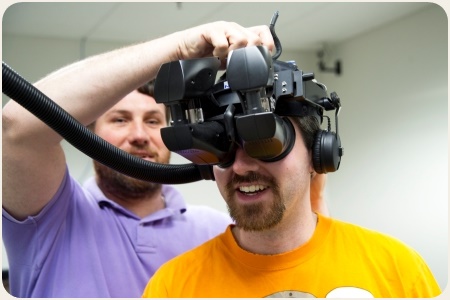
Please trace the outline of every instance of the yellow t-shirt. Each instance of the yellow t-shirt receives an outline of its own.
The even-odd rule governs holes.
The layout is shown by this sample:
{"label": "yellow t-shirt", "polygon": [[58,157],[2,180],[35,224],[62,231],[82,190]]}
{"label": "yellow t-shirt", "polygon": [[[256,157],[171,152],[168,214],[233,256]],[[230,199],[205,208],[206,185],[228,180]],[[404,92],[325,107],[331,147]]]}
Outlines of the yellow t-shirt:
{"label": "yellow t-shirt", "polygon": [[211,298],[226,297],[254,298],[271,297],[306,297],[315,298],[338,297],[342,298],[351,297],[365,298],[372,297],[409,297],[414,298],[434,297],[442,293],[432,274],[423,259],[412,249],[396,239],[361,227],[319,215],[317,227],[311,239],[305,245],[286,253],[274,255],[259,255],[248,252],[239,247],[231,232],[231,225],[224,233],[196,248],[171,260],[162,266],[150,280],[142,297],[207,297]]}

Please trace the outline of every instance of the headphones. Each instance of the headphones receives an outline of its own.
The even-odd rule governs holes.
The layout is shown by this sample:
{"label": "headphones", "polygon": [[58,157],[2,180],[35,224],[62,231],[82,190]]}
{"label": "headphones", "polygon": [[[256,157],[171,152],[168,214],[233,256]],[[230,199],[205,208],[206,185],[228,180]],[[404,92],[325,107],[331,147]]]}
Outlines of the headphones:
{"label": "headphones", "polygon": [[[331,92],[329,98],[324,92],[327,88],[323,85],[310,79],[312,75],[306,73],[303,77],[308,80],[299,85],[304,87],[305,97],[299,97],[305,99],[315,99],[315,101],[277,101],[274,113],[282,116],[286,129],[290,129],[287,136],[296,136],[291,123],[287,117],[297,117],[314,116],[320,125],[326,117],[328,121],[328,125],[326,130],[319,129],[315,133],[311,151],[312,151],[312,161],[315,172],[320,173],[325,173],[334,172],[339,169],[341,158],[343,154],[343,150],[338,132],[338,116],[341,106],[340,99],[335,92]],[[335,110],[336,133],[331,131],[331,122],[330,117],[324,115],[324,110]],[[288,145],[285,152],[281,155],[270,161],[275,161],[281,159],[289,153],[293,145]],[[295,139],[291,139],[289,143],[293,144]],[[311,93],[308,91],[314,91]]]}
{"label": "headphones", "polygon": [[315,136],[312,151],[312,159],[314,170],[318,173],[324,173],[333,172],[338,170],[340,163],[341,157],[343,153],[343,149],[341,146],[341,142],[339,137],[336,133],[328,131],[322,130],[318,130]]}
{"label": "headphones", "polygon": [[337,171],[340,165],[341,158],[343,154],[343,148],[341,145],[341,141],[338,132],[338,116],[341,106],[340,99],[335,92],[331,92],[329,98],[323,98],[318,102],[327,110],[335,109],[335,120],[336,132],[332,132],[331,129],[330,119],[328,116],[324,116],[328,121],[328,126],[327,130],[318,130],[315,135],[315,139],[312,148],[312,160],[314,169],[318,173],[325,173]]}
{"label": "headphones", "polygon": [[[343,152],[339,135],[329,129],[327,130],[317,130],[314,136],[314,140],[312,146],[312,161],[315,172],[320,174],[324,174],[337,171],[339,168],[341,159]],[[262,160],[266,162],[274,162],[283,159],[292,150],[295,140],[295,130],[289,119],[285,117],[283,120],[288,133],[287,135],[293,137],[288,142],[283,153],[272,159]]]}

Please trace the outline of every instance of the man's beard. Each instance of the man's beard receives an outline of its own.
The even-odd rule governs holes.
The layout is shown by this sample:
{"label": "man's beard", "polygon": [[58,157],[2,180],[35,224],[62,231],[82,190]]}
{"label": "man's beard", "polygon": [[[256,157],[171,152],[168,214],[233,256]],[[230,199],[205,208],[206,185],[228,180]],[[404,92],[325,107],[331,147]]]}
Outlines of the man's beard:
{"label": "man's beard", "polygon": [[[274,179],[265,177],[253,172],[249,172],[246,176],[235,175],[231,181],[226,185],[226,201],[228,206],[228,210],[231,217],[235,222],[236,226],[246,231],[260,231],[272,228],[278,224],[282,220],[286,208],[279,190],[279,188]],[[254,182],[256,181],[261,182],[270,187],[274,195],[273,202],[269,203],[261,202],[242,205],[239,205],[233,196],[238,192],[232,187],[238,183]]]}
{"label": "man's beard", "polygon": [[152,196],[161,190],[161,184],[137,179],[128,176],[114,170],[94,160],[94,167],[96,172],[98,184],[104,192],[125,200],[138,199],[142,199],[149,196]]}

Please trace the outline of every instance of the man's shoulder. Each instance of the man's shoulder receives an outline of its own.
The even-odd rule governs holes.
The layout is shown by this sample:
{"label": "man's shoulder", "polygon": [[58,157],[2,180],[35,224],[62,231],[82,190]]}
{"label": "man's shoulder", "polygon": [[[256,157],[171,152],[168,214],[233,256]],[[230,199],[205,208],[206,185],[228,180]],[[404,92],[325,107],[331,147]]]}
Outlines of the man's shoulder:
{"label": "man's shoulder", "polygon": [[333,227],[335,232],[339,232],[338,236],[343,235],[349,242],[361,244],[364,247],[370,247],[373,251],[370,252],[388,253],[392,256],[397,256],[403,259],[416,259],[418,254],[413,248],[395,236],[359,225],[352,223],[334,219],[332,219]]}
{"label": "man's shoulder", "polygon": [[[185,287],[187,286],[192,290],[198,282],[199,278],[204,279],[207,274],[211,274],[210,269],[216,268],[217,256],[221,256],[224,250],[216,251],[223,248],[219,246],[221,237],[219,235],[169,260],[160,266],[150,280],[144,292],[144,297],[151,297],[163,295],[167,298],[169,292],[170,295],[181,295],[186,293]],[[214,264],[210,263],[214,260]]]}
{"label": "man's shoulder", "polygon": [[[197,246],[179,255],[165,263],[163,265],[160,269],[165,269],[165,272],[169,271],[170,272],[174,270],[182,270],[183,272],[187,270],[187,266],[190,269],[197,269],[191,267],[194,265],[203,265],[205,262],[210,261],[210,257],[211,253],[217,250],[217,244],[221,244],[221,236],[225,233],[222,233]],[[217,253],[214,254],[217,255]]]}

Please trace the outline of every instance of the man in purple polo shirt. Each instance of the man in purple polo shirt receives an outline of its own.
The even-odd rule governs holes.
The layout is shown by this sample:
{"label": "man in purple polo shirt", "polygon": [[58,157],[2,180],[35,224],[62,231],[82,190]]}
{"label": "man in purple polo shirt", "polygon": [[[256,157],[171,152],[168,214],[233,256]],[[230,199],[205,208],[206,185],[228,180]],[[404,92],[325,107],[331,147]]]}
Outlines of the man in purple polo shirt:
{"label": "man in purple polo shirt", "polygon": [[[225,214],[205,206],[187,206],[182,196],[174,187],[142,181],[128,177],[94,161],[96,177],[89,180],[81,187],[67,170],[56,193],[40,212],[21,220],[14,218],[5,202],[3,213],[3,236],[10,264],[10,290],[12,295],[20,297],[139,297],[148,279],[160,265],[173,257],[206,241],[224,231],[231,219]],[[163,145],[159,130],[162,126],[166,126],[165,105],[157,104],[152,96],[134,90],[96,120],[92,127],[95,133],[125,151],[158,163],[169,163],[170,151]]]}
{"label": "man in purple polo shirt", "polygon": [[[188,206],[174,187],[133,179],[94,162],[96,176],[81,186],[69,173],[61,144],[61,137],[15,102],[11,100],[2,110],[3,126],[3,240],[7,251],[10,269],[10,293],[17,297],[140,297],[148,280],[161,264],[223,232],[231,220],[228,215],[204,206]],[[271,50],[275,47],[269,29],[265,26],[245,28],[233,23],[215,22],[182,31],[151,41],[95,56],[73,64],[53,73],[36,83],[37,87],[83,124],[92,124],[92,130],[105,140],[127,152],[153,162],[168,163],[171,155],[160,137],[160,129],[167,125],[165,107],[155,102],[151,92],[142,89],[147,81],[155,77],[160,65],[169,61],[214,55],[225,59],[229,50],[248,45],[267,45]],[[323,188],[325,177],[319,177],[315,182],[319,195]],[[323,208],[320,195],[315,203],[319,209]]]}

